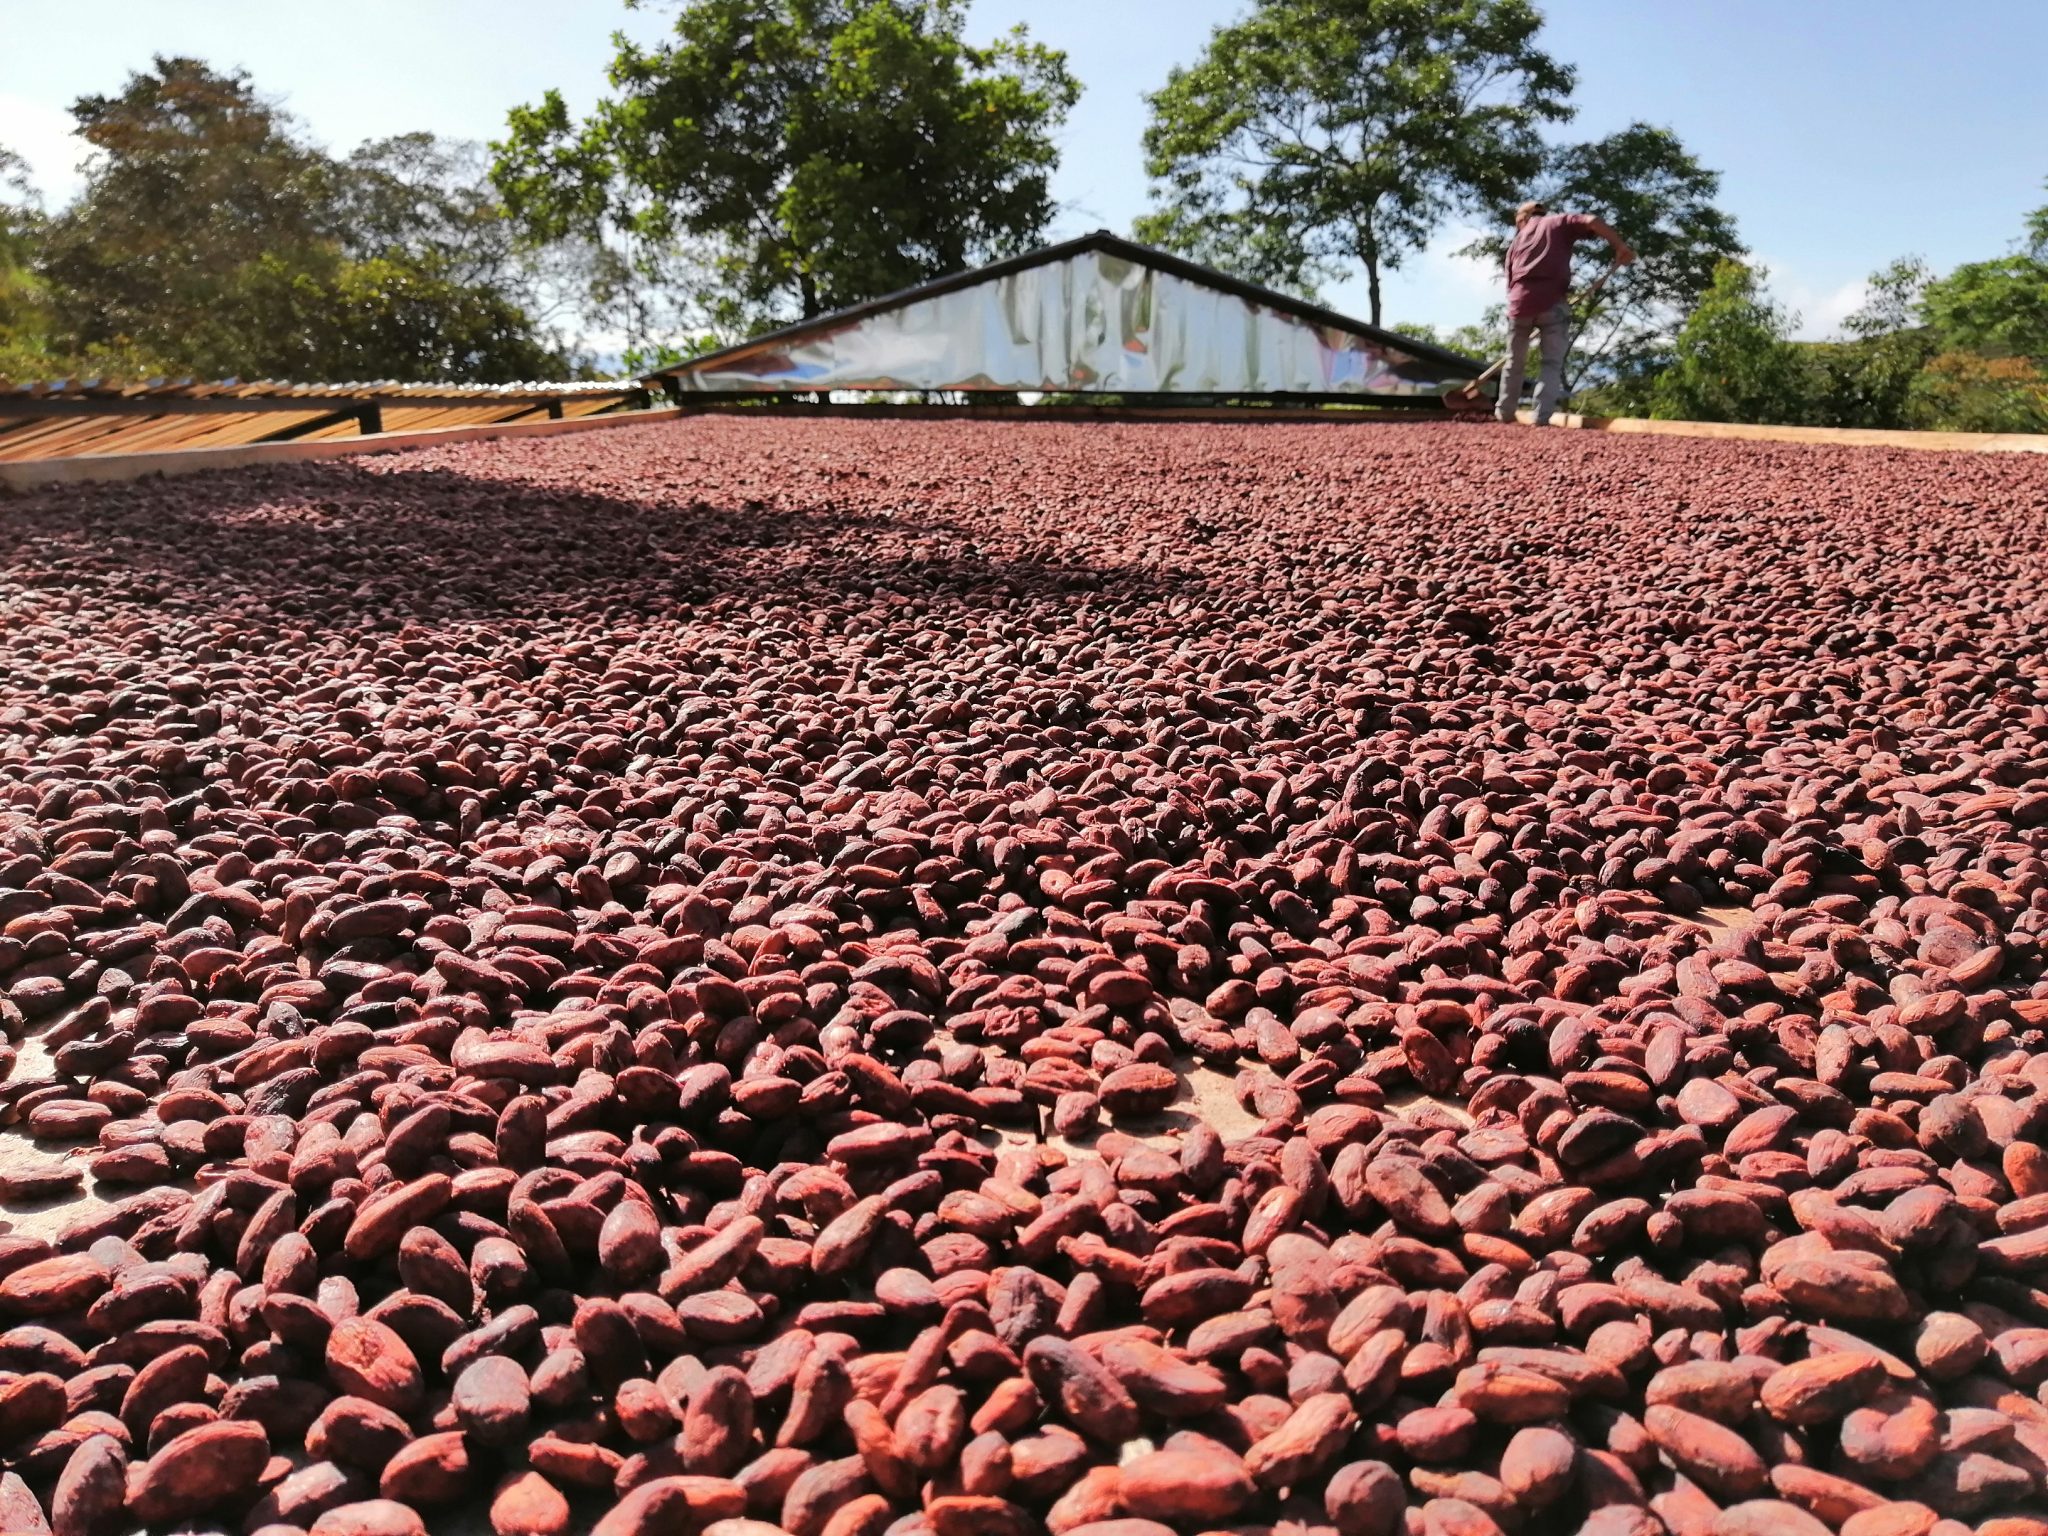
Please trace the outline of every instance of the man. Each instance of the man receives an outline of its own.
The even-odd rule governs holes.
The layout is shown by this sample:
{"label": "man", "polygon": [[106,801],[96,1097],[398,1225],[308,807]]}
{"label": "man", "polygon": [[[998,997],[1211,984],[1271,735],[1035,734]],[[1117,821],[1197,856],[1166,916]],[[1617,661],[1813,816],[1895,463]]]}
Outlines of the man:
{"label": "man", "polygon": [[1612,248],[1616,265],[1629,265],[1636,254],[1614,230],[1597,217],[1549,213],[1541,201],[1522,203],[1515,213],[1517,230],[1506,256],[1510,339],[1508,359],[1496,403],[1496,419],[1513,422],[1524,382],[1530,331],[1535,330],[1540,338],[1540,375],[1535,397],[1535,423],[1547,426],[1564,392],[1563,369],[1571,318],[1568,296],[1573,246],[1581,240],[1604,239]]}

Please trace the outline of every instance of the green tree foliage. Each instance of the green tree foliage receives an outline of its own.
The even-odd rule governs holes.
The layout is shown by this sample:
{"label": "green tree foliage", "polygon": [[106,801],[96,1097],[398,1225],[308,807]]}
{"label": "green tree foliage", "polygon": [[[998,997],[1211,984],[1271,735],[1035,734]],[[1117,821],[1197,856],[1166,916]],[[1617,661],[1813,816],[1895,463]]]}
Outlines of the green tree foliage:
{"label": "green tree foliage", "polygon": [[1944,352],[1934,357],[1912,382],[1908,405],[1909,425],[1938,430],[2001,433],[2048,433],[2048,372],[2030,359],[2018,357],[1985,357],[1965,352]]}
{"label": "green tree foliage", "polygon": [[1808,344],[1802,349],[1809,371],[1807,424],[1826,426],[1904,429],[1918,425],[1921,413],[1914,403],[1916,382],[1938,350],[1936,338],[1921,320],[1921,297],[1932,275],[1919,258],[1903,258],[1871,276],[1865,304],[1845,319],[1846,340]]}
{"label": "green tree foliage", "polygon": [[1381,277],[1423,246],[1452,213],[1509,203],[1544,163],[1539,125],[1568,119],[1574,72],[1537,46],[1541,17],[1529,0],[1256,0],[1248,17],[1213,31],[1203,56],[1153,95],[1144,144],[1158,210],[1138,223],[1138,236],[1264,282],[1303,291],[1355,265],[1366,273],[1371,322],[1381,322]]}
{"label": "green tree foliage", "polygon": [[1443,328],[1420,322],[1393,324],[1387,328],[1399,335],[1434,344],[1474,359],[1492,361],[1506,350],[1504,309],[1496,326],[1491,310],[1486,323],[1469,323],[1453,328]]}
{"label": "green tree foliage", "polygon": [[332,230],[325,213],[332,194],[331,168],[322,156],[297,140],[275,109],[258,97],[246,75],[219,75],[194,59],[158,58],[152,70],[135,73],[118,94],[82,97],[71,109],[80,135],[92,148],[84,194],[49,223],[40,267],[50,287],[57,331],[87,357],[131,358],[148,365],[226,375],[251,362],[246,341],[270,319],[253,306],[247,277],[266,257],[300,269],[318,260]]}
{"label": "green tree foliage", "polygon": [[452,281],[519,288],[536,276],[522,253],[516,229],[488,187],[489,155],[483,146],[417,132],[364,143],[342,163],[336,178],[335,228],[345,254],[356,259],[398,259],[433,268]]}
{"label": "green tree foliage", "polygon": [[1924,294],[1934,275],[1922,258],[1911,256],[1897,259],[1869,277],[1864,302],[1844,320],[1843,329],[1860,340],[1889,336],[1916,328],[1922,321]]}
{"label": "green tree foliage", "polygon": [[1924,281],[1916,305],[1932,357],[1911,384],[1907,411],[1914,425],[1969,431],[2004,432],[2048,432],[2048,205],[2026,215],[2021,239],[2010,256],[1960,266],[1945,277]]}
{"label": "green tree foliage", "polygon": [[43,225],[40,203],[21,157],[0,144],[0,378],[40,375],[48,355],[49,308],[46,289],[32,267]]}
{"label": "green tree foliage", "polygon": [[83,97],[72,108],[79,132],[92,148],[81,196],[37,227],[29,258],[47,306],[47,371],[295,378],[498,381],[560,375],[570,364],[527,306],[530,291],[514,278],[512,244],[501,209],[474,194],[475,156],[420,135],[369,146],[350,161],[336,161],[305,140],[294,122],[259,94],[246,73],[222,74],[191,58],[158,58],[114,94]]}
{"label": "green tree foliage", "polygon": [[1844,321],[1844,339],[1806,344],[1786,339],[1795,322],[1768,298],[1761,272],[1726,263],[1677,337],[1673,364],[1656,379],[1651,394],[1651,414],[1686,419],[1773,422],[1819,426],[2008,433],[2048,431],[2048,367],[2010,348],[2026,309],[2009,288],[1985,298],[1984,268],[2007,266],[2002,286],[2030,250],[1996,263],[1978,263],[1937,279],[1919,258],[1903,258],[1871,276],[1867,301]]}
{"label": "green tree foliage", "polygon": [[1917,425],[1912,404],[1917,381],[1935,353],[1924,331],[1909,331],[1882,338],[1796,343],[1806,372],[1806,405],[1802,423],[1816,426],[1906,429]]}
{"label": "green tree foliage", "polygon": [[2024,358],[2048,364],[2048,206],[2029,215],[2027,237],[2013,255],[1961,265],[1945,277],[1928,282],[1921,297],[1921,310],[1945,345],[1993,358]]}
{"label": "green tree foliage", "polygon": [[267,257],[241,275],[248,308],[266,328],[261,350],[266,375],[301,379],[502,382],[560,376],[569,369],[559,354],[536,338],[528,314],[496,289],[453,281],[432,268],[393,257],[372,257],[309,270]]}
{"label": "green tree foliage", "polygon": [[1871,277],[1868,301],[1843,325],[1849,339],[1807,347],[1811,422],[1828,425],[1994,432],[2048,431],[2048,206],[2028,214],[2018,247],[2008,256],[1966,264],[1939,278],[1919,258],[1903,258]]}
{"label": "green tree foliage", "polygon": [[578,323],[611,322],[605,254],[582,240],[529,243],[490,186],[491,153],[486,145],[420,132],[367,142],[342,163],[339,215],[343,251],[356,263],[381,262],[414,300],[437,285],[449,296],[453,334],[479,336],[495,328],[503,333],[493,346],[510,349],[521,326],[564,358],[576,350],[565,333]]}
{"label": "green tree foliage", "polygon": [[1656,418],[1706,421],[1796,423],[1806,419],[1805,366],[1799,349],[1787,338],[1797,322],[1768,296],[1762,270],[1731,259],[1719,263],[1706,293],[1680,329],[1674,341],[1672,362],[1656,379],[1652,393],[1652,413]]}
{"label": "green tree foliage", "polygon": [[[1669,129],[1638,122],[1603,139],[1553,146],[1526,193],[1556,209],[1602,217],[1631,244],[1639,259],[1609,279],[1594,308],[1581,314],[1567,372],[1567,388],[1598,380],[1612,390],[1640,391],[1669,358],[1676,328],[1711,286],[1718,263],[1744,255],[1733,219],[1716,204],[1720,174],[1703,166]],[[1574,288],[1582,292],[1611,261],[1611,253],[1599,242],[1588,242],[1574,252]],[[1503,208],[1500,230],[1467,247],[1467,252],[1503,259],[1514,229]]]}
{"label": "green tree foliage", "polygon": [[964,41],[965,0],[691,0],[677,14],[673,40],[645,49],[618,37],[610,75],[614,90],[583,123],[574,123],[558,91],[514,111],[493,172],[496,187],[532,239],[621,235],[645,249],[693,241],[712,258],[717,273],[716,314],[729,330],[809,316],[1028,247],[1039,240],[1054,211],[1048,183],[1058,155],[1052,136],[1079,95],[1062,53],[1030,42],[1022,28],[985,49]]}

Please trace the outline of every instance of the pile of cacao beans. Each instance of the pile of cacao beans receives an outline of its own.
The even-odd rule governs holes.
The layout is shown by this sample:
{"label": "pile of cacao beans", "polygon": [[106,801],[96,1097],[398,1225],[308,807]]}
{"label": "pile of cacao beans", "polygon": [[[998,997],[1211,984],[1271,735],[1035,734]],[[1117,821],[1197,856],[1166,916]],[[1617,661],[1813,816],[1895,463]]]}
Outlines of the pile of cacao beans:
{"label": "pile of cacao beans", "polygon": [[52,488],[0,510],[0,1527],[8,1531],[683,1536],[1191,1536],[1210,1531],[1388,1536],[2042,1536],[2048,1519],[2048,461],[1421,425],[918,422],[729,416],[150,483]]}

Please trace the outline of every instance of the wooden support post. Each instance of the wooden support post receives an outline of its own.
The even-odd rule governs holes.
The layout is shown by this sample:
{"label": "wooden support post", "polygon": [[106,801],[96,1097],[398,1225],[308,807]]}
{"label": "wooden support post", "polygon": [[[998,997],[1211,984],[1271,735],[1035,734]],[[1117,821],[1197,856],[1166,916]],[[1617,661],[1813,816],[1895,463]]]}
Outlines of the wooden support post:
{"label": "wooden support post", "polygon": [[373,401],[365,404],[356,412],[362,436],[379,434],[383,431],[381,406]]}
{"label": "wooden support post", "polygon": [[549,420],[563,420],[563,402],[559,397],[547,401],[546,413]]}

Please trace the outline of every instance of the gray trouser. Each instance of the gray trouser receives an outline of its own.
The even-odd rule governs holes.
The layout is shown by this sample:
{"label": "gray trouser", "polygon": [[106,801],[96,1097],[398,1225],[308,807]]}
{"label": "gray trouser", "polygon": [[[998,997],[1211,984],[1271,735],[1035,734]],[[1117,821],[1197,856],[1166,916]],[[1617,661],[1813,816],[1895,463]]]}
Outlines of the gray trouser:
{"label": "gray trouser", "polygon": [[1508,359],[1497,399],[1496,416],[1503,421],[1512,420],[1519,403],[1525,377],[1530,331],[1538,333],[1541,364],[1534,405],[1536,424],[1546,426],[1564,395],[1563,368],[1568,341],[1571,315],[1569,301],[1561,301],[1537,317],[1511,318]]}

